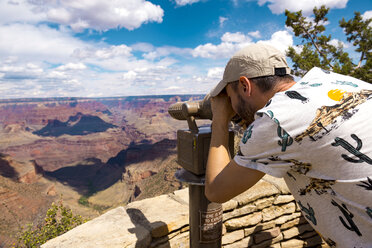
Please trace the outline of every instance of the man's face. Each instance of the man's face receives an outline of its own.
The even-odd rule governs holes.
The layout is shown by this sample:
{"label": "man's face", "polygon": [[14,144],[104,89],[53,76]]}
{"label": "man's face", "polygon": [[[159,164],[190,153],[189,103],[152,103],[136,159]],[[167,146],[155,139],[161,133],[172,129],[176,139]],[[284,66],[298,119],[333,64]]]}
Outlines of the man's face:
{"label": "man's face", "polygon": [[244,120],[249,124],[254,121],[254,111],[253,111],[251,106],[247,99],[244,98],[239,92],[239,87],[238,85],[236,92],[234,89],[231,85],[227,85],[226,88],[227,95],[228,95],[231,101],[232,107],[235,112]]}

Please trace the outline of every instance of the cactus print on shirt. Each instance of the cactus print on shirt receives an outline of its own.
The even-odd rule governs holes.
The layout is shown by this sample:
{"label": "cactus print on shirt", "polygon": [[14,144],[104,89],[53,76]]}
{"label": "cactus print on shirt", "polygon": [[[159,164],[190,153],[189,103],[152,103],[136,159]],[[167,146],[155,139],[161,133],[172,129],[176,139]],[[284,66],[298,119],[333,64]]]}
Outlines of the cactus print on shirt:
{"label": "cactus print on shirt", "polygon": [[313,68],[303,78],[287,91],[278,93],[270,100],[270,104],[257,112],[255,120],[248,129],[246,136],[240,143],[239,153],[233,158],[239,165],[255,169],[276,177],[283,177],[301,210],[308,221],[323,237],[332,247],[357,247],[372,248],[372,85],[354,78],[330,72],[325,72],[318,68]]}

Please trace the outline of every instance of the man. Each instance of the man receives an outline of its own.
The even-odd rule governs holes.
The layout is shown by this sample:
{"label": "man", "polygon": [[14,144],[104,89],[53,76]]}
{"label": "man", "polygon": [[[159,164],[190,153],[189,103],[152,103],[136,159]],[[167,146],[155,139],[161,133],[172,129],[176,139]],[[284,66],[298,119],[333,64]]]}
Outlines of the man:
{"label": "man", "polygon": [[[372,247],[372,119],[372,86],[357,79],[314,68],[297,84],[289,74],[290,70],[283,55],[272,46],[256,44],[247,47],[238,52],[231,58],[226,66],[222,81],[211,91],[213,116],[211,142],[207,166],[205,194],[213,202],[224,202],[248,189],[263,177],[265,173],[278,177],[283,177],[307,220],[323,237],[333,247]],[[231,161],[228,151],[228,126],[231,119],[236,113],[250,124],[243,135],[238,154]]]}

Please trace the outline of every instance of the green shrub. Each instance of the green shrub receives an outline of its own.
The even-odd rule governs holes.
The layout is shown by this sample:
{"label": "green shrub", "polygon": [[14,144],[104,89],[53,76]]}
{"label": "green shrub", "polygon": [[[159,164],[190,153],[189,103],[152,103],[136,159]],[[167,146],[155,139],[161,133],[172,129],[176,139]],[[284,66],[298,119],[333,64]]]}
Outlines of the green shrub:
{"label": "green shrub", "polygon": [[46,216],[43,222],[35,227],[31,224],[28,224],[26,228],[22,228],[18,236],[18,242],[13,247],[39,247],[47,241],[56,237],[87,221],[86,219],[79,215],[74,215],[70,209],[64,206],[61,198],[58,203],[59,204],[52,203],[51,207],[47,211]]}
{"label": "green shrub", "polygon": [[86,196],[81,196],[78,201],[78,203],[84,206],[87,206],[88,208],[89,204],[88,197]]}

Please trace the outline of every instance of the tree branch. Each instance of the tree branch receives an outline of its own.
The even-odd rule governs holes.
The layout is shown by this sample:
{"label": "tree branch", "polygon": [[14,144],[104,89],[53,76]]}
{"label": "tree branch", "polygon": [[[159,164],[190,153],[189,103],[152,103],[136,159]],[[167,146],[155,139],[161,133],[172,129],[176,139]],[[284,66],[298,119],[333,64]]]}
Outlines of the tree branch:
{"label": "tree branch", "polygon": [[318,52],[323,58],[332,69],[333,69],[333,66],[332,65],[327,58],[319,48],[314,40],[314,39],[308,31],[309,30],[307,30],[303,27],[301,25],[301,27],[309,38],[311,39],[311,42],[314,46]]}
{"label": "tree branch", "polygon": [[357,66],[356,69],[361,67],[361,64],[364,58],[364,51],[362,51],[361,57]]}

